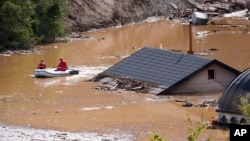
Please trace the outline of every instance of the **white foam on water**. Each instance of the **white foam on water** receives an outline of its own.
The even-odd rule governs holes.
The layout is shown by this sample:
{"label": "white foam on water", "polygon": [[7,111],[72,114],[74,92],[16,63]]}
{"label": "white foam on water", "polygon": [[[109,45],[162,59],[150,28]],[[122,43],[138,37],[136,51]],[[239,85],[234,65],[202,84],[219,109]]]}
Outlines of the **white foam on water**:
{"label": "white foam on water", "polygon": [[[92,77],[97,74],[107,69],[109,66],[79,66],[79,71],[80,69],[79,73],[80,71],[79,75],[81,76],[84,76],[89,78]],[[75,76],[77,76],[76,74]]]}
{"label": "white foam on water", "polygon": [[110,110],[115,108],[112,106],[106,106],[104,107],[89,107],[81,108],[82,111],[89,111],[98,110],[105,109],[109,109]]}
{"label": "white foam on water", "polygon": [[75,75],[72,75],[67,77],[67,81],[77,81],[77,82],[91,79],[93,77],[99,73],[100,73],[108,68],[108,66],[77,66],[79,67],[75,67],[79,69],[79,74]]}
{"label": "white foam on water", "polygon": [[147,98],[144,100],[151,102],[157,102],[168,101],[170,99],[168,98]]}
{"label": "white foam on water", "polygon": [[81,110],[86,111],[100,110],[102,108],[100,107],[84,107],[86,108],[81,108]]}
{"label": "white foam on water", "polygon": [[107,106],[103,108],[107,109],[114,109],[114,107],[112,106]]}
{"label": "white foam on water", "polygon": [[123,132],[107,134],[93,133],[85,132],[79,133],[65,132],[53,130],[48,130],[36,129],[27,127],[0,125],[0,140],[3,141],[26,141],[30,140],[37,141],[63,141],[61,140],[69,141],[73,140],[82,141],[102,141],[106,140],[111,141],[132,141],[134,140],[132,135],[127,133],[121,133]]}

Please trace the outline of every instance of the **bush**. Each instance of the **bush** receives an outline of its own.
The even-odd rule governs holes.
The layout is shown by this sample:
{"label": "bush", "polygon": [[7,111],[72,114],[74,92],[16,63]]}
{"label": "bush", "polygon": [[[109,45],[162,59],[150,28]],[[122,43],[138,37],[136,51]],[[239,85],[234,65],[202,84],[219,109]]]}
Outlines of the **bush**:
{"label": "bush", "polygon": [[149,135],[150,139],[150,141],[167,141],[164,139],[159,135],[155,133],[153,133]]}
{"label": "bush", "polygon": [[[188,133],[188,141],[196,141],[202,130],[208,126],[207,124],[201,121],[196,122],[192,120],[192,119],[188,114],[187,116],[189,124]],[[208,138],[207,141],[209,140]]]}

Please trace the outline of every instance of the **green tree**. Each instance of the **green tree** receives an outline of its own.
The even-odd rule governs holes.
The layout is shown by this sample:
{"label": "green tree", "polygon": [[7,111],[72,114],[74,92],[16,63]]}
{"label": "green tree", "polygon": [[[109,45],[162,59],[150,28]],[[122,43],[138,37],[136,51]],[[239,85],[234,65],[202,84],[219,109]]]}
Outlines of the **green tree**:
{"label": "green tree", "polygon": [[57,37],[65,35],[65,25],[63,19],[64,15],[66,12],[66,0],[1,0],[0,3],[0,50],[5,49],[28,49],[38,42],[50,42],[54,41]]}
{"label": "green tree", "polygon": [[32,21],[31,16],[34,14],[32,2],[29,0],[24,1],[12,0],[8,0],[10,1],[6,1],[1,5],[0,12],[1,21],[0,22],[1,30],[8,39],[6,45],[11,47],[15,49],[25,48],[31,46],[34,40],[34,34],[32,28]]}
{"label": "green tree", "polygon": [[65,34],[65,25],[63,19],[63,17],[66,11],[66,5],[65,0],[35,0],[33,1],[37,3],[36,10],[36,18],[35,31],[38,38],[43,42],[49,42],[54,41],[56,37],[64,36]]}

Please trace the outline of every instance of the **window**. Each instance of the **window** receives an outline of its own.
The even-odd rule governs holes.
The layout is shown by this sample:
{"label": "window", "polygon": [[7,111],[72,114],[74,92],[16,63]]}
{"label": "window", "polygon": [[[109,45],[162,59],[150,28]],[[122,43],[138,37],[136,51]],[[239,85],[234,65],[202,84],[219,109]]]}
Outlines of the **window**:
{"label": "window", "polygon": [[215,80],[215,70],[208,70],[208,80]]}

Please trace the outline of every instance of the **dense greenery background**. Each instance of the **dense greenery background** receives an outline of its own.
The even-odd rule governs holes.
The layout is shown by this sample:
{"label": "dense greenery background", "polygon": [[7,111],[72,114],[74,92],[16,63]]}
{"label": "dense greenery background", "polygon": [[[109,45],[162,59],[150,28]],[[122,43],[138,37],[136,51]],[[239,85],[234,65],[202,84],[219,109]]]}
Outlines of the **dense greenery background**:
{"label": "dense greenery background", "polygon": [[0,51],[6,50],[21,49],[29,49],[33,46],[38,43],[46,42],[50,42],[54,41],[56,37],[63,36],[65,33],[65,25],[63,19],[63,17],[66,11],[66,4],[65,0],[0,0]]}

